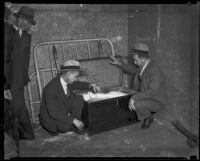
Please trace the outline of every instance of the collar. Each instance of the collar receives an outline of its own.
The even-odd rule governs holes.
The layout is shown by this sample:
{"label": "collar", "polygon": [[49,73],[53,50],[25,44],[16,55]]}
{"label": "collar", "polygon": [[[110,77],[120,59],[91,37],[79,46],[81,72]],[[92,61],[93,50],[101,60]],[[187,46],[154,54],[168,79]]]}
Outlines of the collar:
{"label": "collar", "polygon": [[15,25],[12,26],[18,31],[22,33],[23,31],[23,30]]}
{"label": "collar", "polygon": [[140,73],[141,76],[147,66],[150,60],[150,58],[145,64],[142,69]]}
{"label": "collar", "polygon": [[12,26],[18,31],[20,29],[15,25]]}

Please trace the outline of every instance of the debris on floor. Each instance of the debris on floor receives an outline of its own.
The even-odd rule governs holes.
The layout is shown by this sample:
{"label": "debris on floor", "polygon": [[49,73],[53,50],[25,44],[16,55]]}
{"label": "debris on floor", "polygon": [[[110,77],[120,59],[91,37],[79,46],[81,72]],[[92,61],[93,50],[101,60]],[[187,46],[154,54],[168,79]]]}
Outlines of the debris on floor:
{"label": "debris on floor", "polygon": [[149,129],[141,129],[142,122],[126,126],[101,133],[95,135],[89,136],[87,134],[83,135],[79,135],[73,132],[69,132],[52,137],[42,128],[40,127],[35,128],[36,139],[30,144],[22,143],[20,144],[21,152],[22,157],[81,157],[99,157],[97,156],[128,157],[152,156],[159,157],[187,157],[191,153],[191,149],[185,141],[185,137],[178,132],[175,128],[170,128],[167,123],[166,123],[160,119],[156,118],[159,121],[155,121]]}

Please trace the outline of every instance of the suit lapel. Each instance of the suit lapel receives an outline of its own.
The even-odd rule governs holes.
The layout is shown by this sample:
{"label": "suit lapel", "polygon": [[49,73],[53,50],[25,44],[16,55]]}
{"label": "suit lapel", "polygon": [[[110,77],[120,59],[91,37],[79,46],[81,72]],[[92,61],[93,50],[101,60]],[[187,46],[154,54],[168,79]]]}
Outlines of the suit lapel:
{"label": "suit lapel", "polygon": [[140,84],[139,79],[139,71],[140,73],[139,69],[135,75],[134,80],[134,90],[138,90],[139,88],[139,82]]}
{"label": "suit lapel", "polygon": [[145,76],[148,72],[149,68],[151,64],[151,60],[150,60],[142,74],[143,75],[139,75],[140,79],[143,80]]}
{"label": "suit lapel", "polygon": [[61,99],[66,99],[66,94],[65,96],[64,90],[62,86],[60,81],[60,77],[58,75],[56,78],[56,87],[57,85],[59,92],[60,97],[61,95]]}

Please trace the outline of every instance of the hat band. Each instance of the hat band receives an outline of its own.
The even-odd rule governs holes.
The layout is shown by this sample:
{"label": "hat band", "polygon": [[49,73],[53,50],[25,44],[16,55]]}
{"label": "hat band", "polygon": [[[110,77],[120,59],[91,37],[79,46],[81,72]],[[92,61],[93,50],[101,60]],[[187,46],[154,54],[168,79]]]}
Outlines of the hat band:
{"label": "hat band", "polygon": [[62,70],[69,70],[67,69],[72,70],[74,69],[75,70],[80,70],[80,66],[63,66],[63,65],[59,68]]}
{"label": "hat band", "polygon": [[148,55],[148,51],[138,50],[139,49],[134,49],[133,52],[138,54],[141,55]]}

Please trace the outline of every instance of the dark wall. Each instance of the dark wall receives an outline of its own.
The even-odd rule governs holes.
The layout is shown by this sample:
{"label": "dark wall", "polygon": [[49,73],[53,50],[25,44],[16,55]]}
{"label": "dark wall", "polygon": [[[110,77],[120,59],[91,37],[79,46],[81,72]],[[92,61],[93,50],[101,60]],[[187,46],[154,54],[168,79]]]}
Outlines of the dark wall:
{"label": "dark wall", "polygon": [[149,44],[151,49],[151,57],[157,61],[164,73],[166,78],[167,91],[168,97],[168,102],[166,111],[165,116],[171,120],[176,118],[182,121],[185,125],[190,127],[190,129],[198,128],[198,117],[195,111],[198,111],[199,107],[197,100],[193,98],[197,96],[197,88],[200,86],[196,83],[198,78],[197,70],[198,66],[197,57],[199,54],[198,50],[199,46],[197,46],[196,42],[198,37],[197,35],[199,31],[197,31],[199,27],[196,22],[198,17],[197,9],[190,5],[129,5],[128,28],[128,47],[131,48],[135,42],[143,42]]}

